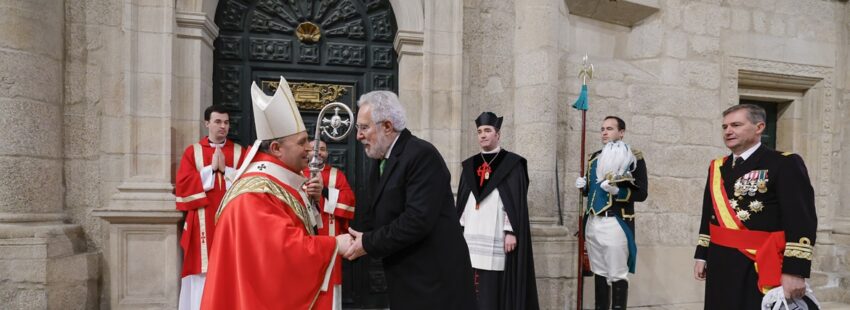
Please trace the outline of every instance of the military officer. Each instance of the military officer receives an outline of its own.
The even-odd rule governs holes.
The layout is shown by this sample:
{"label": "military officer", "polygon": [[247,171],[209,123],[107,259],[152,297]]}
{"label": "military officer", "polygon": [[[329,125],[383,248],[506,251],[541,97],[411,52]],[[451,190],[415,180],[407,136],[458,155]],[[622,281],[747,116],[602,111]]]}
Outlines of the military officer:
{"label": "military officer", "polygon": [[771,288],[781,285],[787,298],[801,298],[805,292],[805,278],[809,277],[817,224],[813,189],[803,160],[799,155],[772,150],[760,142],[765,126],[766,113],[761,107],[749,104],[740,104],[723,111],[723,140],[733,154],[713,160],[710,165],[705,189],[698,243],[695,253],[694,278],[706,281],[705,296],[705,309],[760,309],[763,294]]}

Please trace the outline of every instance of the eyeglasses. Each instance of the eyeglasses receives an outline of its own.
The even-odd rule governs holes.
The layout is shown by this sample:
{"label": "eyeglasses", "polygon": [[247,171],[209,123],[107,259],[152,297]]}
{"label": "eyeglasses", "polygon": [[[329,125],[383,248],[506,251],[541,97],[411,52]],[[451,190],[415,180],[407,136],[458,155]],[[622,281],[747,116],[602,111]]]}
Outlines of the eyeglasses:
{"label": "eyeglasses", "polygon": [[[355,129],[358,131],[363,132],[367,131],[371,128],[371,124],[355,124]],[[377,124],[385,122],[386,121],[379,121],[375,122],[372,123]]]}

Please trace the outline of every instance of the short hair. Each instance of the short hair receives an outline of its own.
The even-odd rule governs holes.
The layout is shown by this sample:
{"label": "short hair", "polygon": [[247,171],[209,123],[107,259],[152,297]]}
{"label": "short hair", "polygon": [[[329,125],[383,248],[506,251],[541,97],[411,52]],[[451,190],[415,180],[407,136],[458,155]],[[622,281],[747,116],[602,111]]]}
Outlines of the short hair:
{"label": "short hair", "polygon": [[741,110],[745,110],[748,112],[747,115],[748,120],[754,124],[761,122],[766,123],[766,111],[761,107],[757,105],[753,104],[739,104],[731,107],[722,112],[722,116],[724,117],[731,113]]}
{"label": "short hair", "polygon": [[283,143],[283,139],[286,137],[279,137],[281,138],[277,138],[269,139],[261,141],[258,151],[268,154],[271,143],[276,142],[280,143],[279,144]]}
{"label": "short hair", "polygon": [[204,119],[205,121],[209,121],[213,112],[224,114],[228,114],[228,118],[229,116],[229,111],[222,105],[212,105],[208,107],[207,107],[204,112]]}
{"label": "short hair", "polygon": [[605,120],[612,119],[616,120],[617,122],[618,130],[625,130],[626,128],[626,123],[620,118],[616,116],[606,116],[603,121]]}
{"label": "short hair", "polygon": [[358,102],[358,107],[362,107],[366,105],[371,105],[372,109],[371,111],[372,121],[375,122],[389,121],[393,124],[393,128],[397,133],[405,129],[406,121],[405,111],[395,93],[388,91],[372,91],[361,96]]}

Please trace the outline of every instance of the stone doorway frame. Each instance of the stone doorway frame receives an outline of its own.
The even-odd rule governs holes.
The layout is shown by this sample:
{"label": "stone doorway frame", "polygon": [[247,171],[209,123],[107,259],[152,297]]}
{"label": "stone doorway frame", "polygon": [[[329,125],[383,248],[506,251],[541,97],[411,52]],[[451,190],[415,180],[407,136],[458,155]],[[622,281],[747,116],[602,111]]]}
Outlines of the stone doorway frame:
{"label": "stone doorway frame", "polygon": [[[213,43],[219,32],[214,20],[219,0],[128,0],[123,3],[122,36],[117,43],[123,56],[120,60],[123,93],[116,100],[122,103],[111,121],[125,125],[102,146],[121,155],[111,164],[121,172],[119,177],[108,182],[115,189],[105,205],[90,214],[108,222],[104,230],[104,304],[116,309],[133,308],[177,308],[179,277],[178,222],[182,214],[174,209],[173,180],[179,159],[185,146],[195,142],[203,134],[201,111],[212,103],[213,67]],[[460,168],[459,149],[462,88],[462,27],[463,5],[461,1],[415,0],[390,0],[399,27],[393,45],[399,56],[399,97],[407,110],[409,127],[416,135],[433,142],[443,155],[454,176]],[[149,252],[158,249],[163,256],[141,260],[128,254]]]}
{"label": "stone doorway frame", "polygon": [[[399,96],[407,111],[408,119],[408,128],[421,137],[434,143],[444,156],[449,167],[460,167],[459,139],[462,84],[462,1],[406,0],[390,0],[398,27],[393,46],[398,54]],[[214,21],[218,0],[178,0],[174,11],[176,23],[174,45],[175,63],[174,70],[175,80],[173,84],[175,94],[185,93],[187,84],[193,96],[176,97],[172,105],[172,117],[175,121],[176,134],[172,149],[179,150],[201,134],[199,113],[212,101],[213,42],[219,33]],[[182,61],[195,62],[190,65],[176,65]]]}
{"label": "stone doorway frame", "polygon": [[[843,141],[840,123],[844,115],[840,107],[841,94],[836,94],[836,71],[831,67],[742,57],[728,56],[722,60],[721,99],[718,112],[738,103],[741,98],[781,102],[780,111],[784,110],[777,121],[777,150],[798,153],[805,161],[815,193],[818,217],[818,226],[816,251],[825,253],[836,252],[838,247],[844,247],[839,240],[846,240],[850,219],[839,214],[843,197],[834,194],[847,184],[842,184],[842,169],[836,169],[845,158],[836,153]],[[841,267],[834,263],[819,262],[813,265],[819,270],[812,270],[812,279],[819,278],[824,279]],[[823,281],[811,282],[816,295],[821,296],[834,287],[823,286]]]}

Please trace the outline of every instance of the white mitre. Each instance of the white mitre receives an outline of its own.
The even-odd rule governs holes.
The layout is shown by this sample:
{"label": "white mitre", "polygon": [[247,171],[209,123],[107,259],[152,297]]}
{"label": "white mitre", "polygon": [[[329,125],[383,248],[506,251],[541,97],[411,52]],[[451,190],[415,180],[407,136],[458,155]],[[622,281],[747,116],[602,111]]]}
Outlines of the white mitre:
{"label": "white mitre", "polygon": [[251,91],[254,121],[257,135],[257,140],[266,140],[284,137],[306,130],[296,103],[289,86],[285,78],[281,76],[280,82],[273,96],[267,96],[256,84],[256,82],[252,83]]}
{"label": "white mitre", "polygon": [[294,97],[288,84],[285,78],[282,75],[279,84],[273,96],[266,95],[256,84],[256,82],[252,83],[251,91],[253,112],[255,127],[257,135],[257,139],[244,160],[242,165],[234,176],[231,181],[235,181],[244,173],[256,154],[262,141],[284,137],[301,132],[306,130]]}

